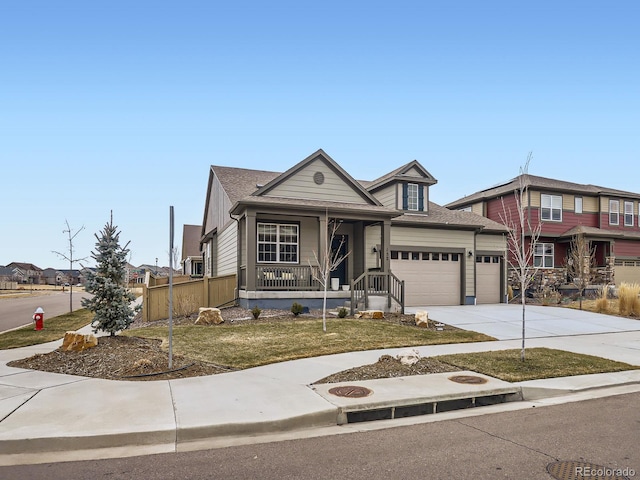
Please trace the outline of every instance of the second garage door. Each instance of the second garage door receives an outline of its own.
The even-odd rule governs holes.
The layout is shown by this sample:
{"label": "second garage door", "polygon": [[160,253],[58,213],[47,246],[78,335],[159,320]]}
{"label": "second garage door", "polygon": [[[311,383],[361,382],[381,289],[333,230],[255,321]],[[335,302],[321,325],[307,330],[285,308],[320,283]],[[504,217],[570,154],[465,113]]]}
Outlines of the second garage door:
{"label": "second garage door", "polygon": [[501,302],[501,285],[500,278],[501,268],[500,257],[496,256],[487,256],[479,255],[476,259],[476,300],[478,304],[492,304]]}
{"label": "second garage door", "polygon": [[398,278],[405,281],[405,306],[450,305],[461,305],[461,255],[456,253],[438,253],[426,252],[392,251],[391,270]]}

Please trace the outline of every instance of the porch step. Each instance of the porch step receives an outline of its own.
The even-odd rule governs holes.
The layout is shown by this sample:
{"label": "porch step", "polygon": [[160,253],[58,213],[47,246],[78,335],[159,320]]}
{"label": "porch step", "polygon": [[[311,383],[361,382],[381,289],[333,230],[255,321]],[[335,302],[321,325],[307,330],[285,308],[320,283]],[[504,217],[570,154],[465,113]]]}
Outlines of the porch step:
{"label": "porch step", "polygon": [[[369,305],[365,308],[363,299],[356,303],[355,310],[379,310],[385,312],[385,313],[392,312],[396,313],[400,311],[400,306],[393,302],[390,309],[387,305],[387,296],[377,295],[371,295],[368,297]],[[347,299],[344,303],[344,307],[349,310],[351,307],[351,301]]]}

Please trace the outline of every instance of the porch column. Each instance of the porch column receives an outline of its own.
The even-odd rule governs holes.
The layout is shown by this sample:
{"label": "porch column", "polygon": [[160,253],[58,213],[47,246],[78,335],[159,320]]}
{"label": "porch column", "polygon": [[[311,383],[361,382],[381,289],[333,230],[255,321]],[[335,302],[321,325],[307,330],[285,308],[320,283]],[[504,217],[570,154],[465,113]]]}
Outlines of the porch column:
{"label": "porch column", "polygon": [[319,216],[319,248],[318,259],[321,264],[324,264],[327,252],[328,232],[328,222],[326,216]]}
{"label": "porch column", "polygon": [[390,235],[391,221],[387,219],[388,220],[384,220],[381,233],[381,272],[389,272],[390,268]]}
{"label": "porch column", "polygon": [[245,216],[246,226],[246,291],[256,291],[256,264],[257,228],[256,213],[253,211],[247,211]]}

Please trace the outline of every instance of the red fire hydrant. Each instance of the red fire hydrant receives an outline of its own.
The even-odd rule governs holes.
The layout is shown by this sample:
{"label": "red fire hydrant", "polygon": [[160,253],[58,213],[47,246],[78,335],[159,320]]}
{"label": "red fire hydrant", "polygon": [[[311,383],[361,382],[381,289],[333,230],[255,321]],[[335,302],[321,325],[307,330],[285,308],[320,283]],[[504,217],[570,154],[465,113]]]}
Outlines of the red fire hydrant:
{"label": "red fire hydrant", "polygon": [[38,307],[35,311],[34,316],[33,314],[33,319],[35,323],[35,330],[42,330],[44,325],[44,311],[42,307]]}

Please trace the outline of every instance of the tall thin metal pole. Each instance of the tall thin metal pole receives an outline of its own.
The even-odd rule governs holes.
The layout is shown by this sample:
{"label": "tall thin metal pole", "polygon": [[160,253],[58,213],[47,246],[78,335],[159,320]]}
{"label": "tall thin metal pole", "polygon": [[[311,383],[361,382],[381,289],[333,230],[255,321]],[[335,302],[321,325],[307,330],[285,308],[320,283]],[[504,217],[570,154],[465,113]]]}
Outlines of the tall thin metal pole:
{"label": "tall thin metal pole", "polygon": [[172,341],[173,319],[173,258],[174,226],[174,210],[173,206],[170,206],[170,232],[169,255],[169,369],[172,369]]}

